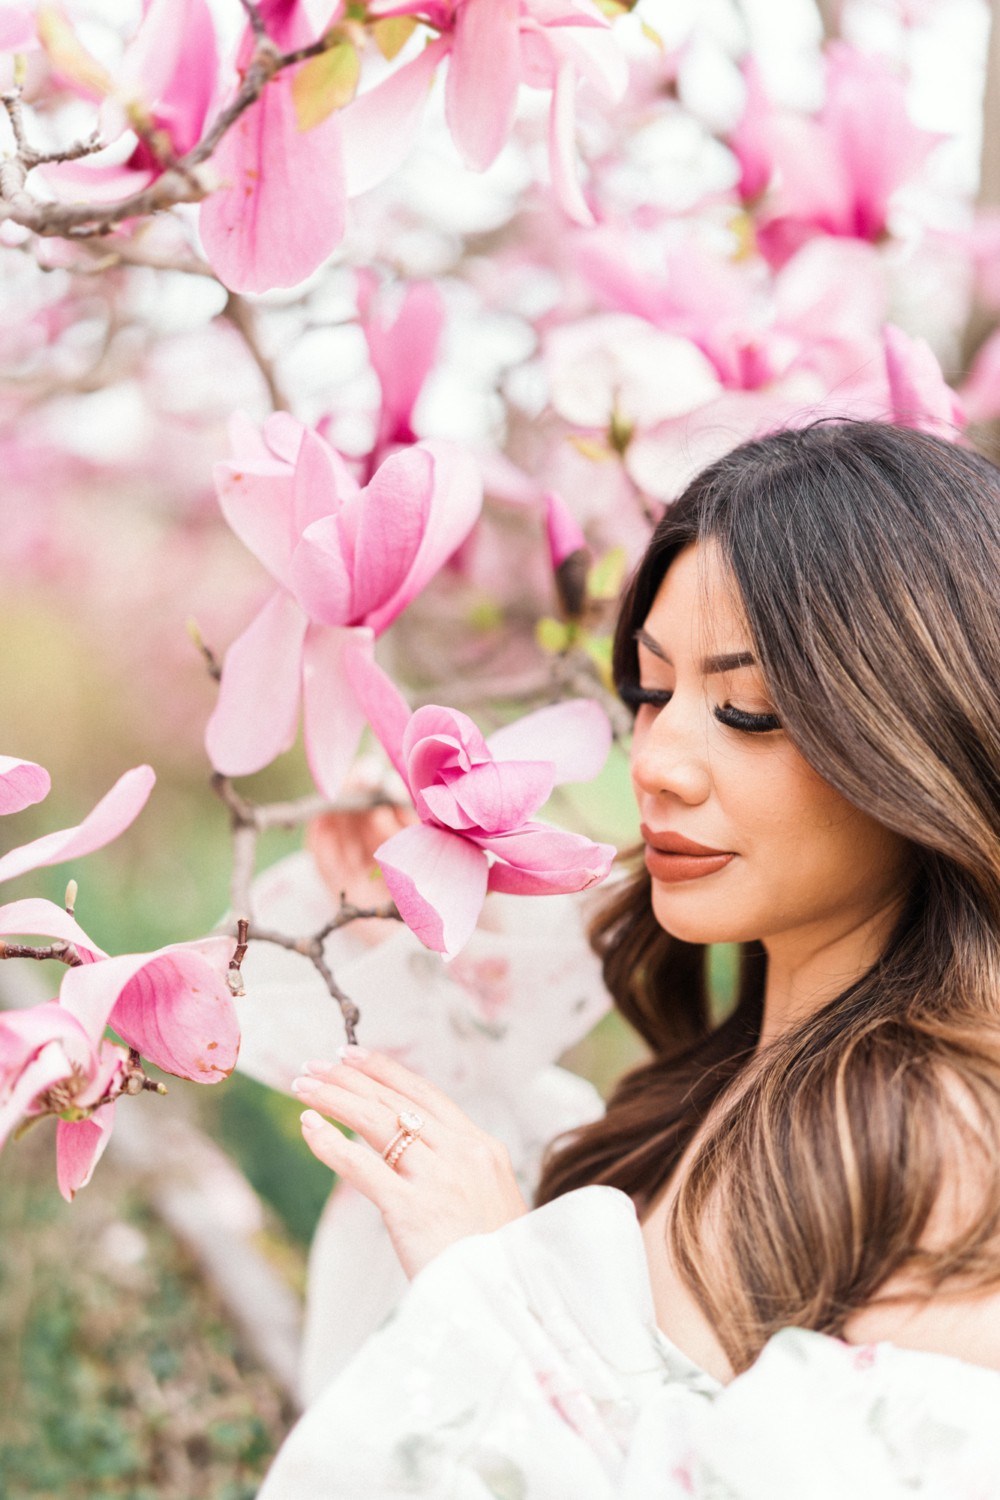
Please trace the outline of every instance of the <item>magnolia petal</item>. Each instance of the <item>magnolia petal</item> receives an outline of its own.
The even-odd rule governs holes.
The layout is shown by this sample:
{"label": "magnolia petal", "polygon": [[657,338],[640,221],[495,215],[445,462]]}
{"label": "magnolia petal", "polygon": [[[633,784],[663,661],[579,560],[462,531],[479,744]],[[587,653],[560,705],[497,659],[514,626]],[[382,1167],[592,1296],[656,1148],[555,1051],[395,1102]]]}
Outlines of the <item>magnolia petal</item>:
{"label": "magnolia petal", "polygon": [[239,458],[214,465],[213,477],[220,508],[231,529],[278,582],[288,588],[291,580],[290,563],[299,533],[295,525],[295,480],[293,468],[266,451],[263,456],[251,462]]}
{"label": "magnolia petal", "polygon": [[12,1088],[0,1104],[0,1148],[10,1133],[31,1110],[34,1100],[54,1084],[72,1075],[72,1065],[60,1041],[54,1040],[43,1047],[36,1057],[24,1067]]}
{"label": "magnolia petal", "polygon": [[[238,1018],[225,975],[233,949],[232,939],[217,938],[197,944],[171,946],[155,954],[129,958],[132,970],[119,990],[108,1020],[116,1032],[145,1058],[166,1072],[204,1084],[216,1083],[231,1073],[237,1061],[240,1032]],[[95,968],[97,973],[117,961],[111,960]]]}
{"label": "magnolia petal", "polygon": [[423,536],[413,562],[399,588],[378,608],[369,613],[364,621],[378,636],[411,603],[464,541],[478,518],[482,507],[483,491],[481,471],[472,456],[456,444],[442,440],[427,440],[417,445],[417,450],[430,454],[433,459],[433,483]]}
{"label": "magnolia petal", "polygon": [[8,756],[0,756],[0,815],[12,814],[41,801],[47,796],[51,786],[49,774],[43,767],[32,762]]}
{"label": "magnolia petal", "polygon": [[[295,527],[298,536],[312,524],[338,511],[344,500],[357,494],[359,485],[341,455],[314,430],[306,427],[301,430],[294,460],[295,466]],[[276,418],[287,414],[278,412],[268,420],[268,437],[271,442],[271,431]]]}
{"label": "magnolia petal", "polygon": [[464,813],[482,830],[492,833],[518,828],[534,815],[550,795],[554,785],[554,767],[552,761],[523,761],[489,762],[474,766],[470,771],[450,782],[448,789]]}
{"label": "magnolia petal", "polygon": [[368,191],[381,183],[399,167],[409,154],[417,138],[420,118],[425,107],[434,73],[452,45],[450,35],[430,43],[418,57],[398,68],[379,84],[358,97],[340,113],[347,196],[353,197]]}
{"label": "magnolia petal", "polygon": [[944,437],[954,437],[958,429],[965,425],[965,413],[960,399],[946,382],[935,354],[925,339],[911,337],[894,325],[886,324],[883,329],[883,339],[894,420],[902,425]]}
{"label": "magnolia petal", "polygon": [[57,1130],[57,1180],[60,1193],[68,1201],[72,1201],[77,1191],[89,1183],[96,1165],[108,1144],[114,1124],[115,1102],[99,1107],[90,1118],[77,1122],[58,1121]]}
{"label": "magnolia petal", "polygon": [[445,93],[446,118],[452,137],[467,167],[483,172],[495,160],[510,134],[516,109],[521,70],[518,0],[468,0],[458,9]]}
{"label": "magnolia petal", "polygon": [[10,851],[0,861],[0,881],[10,879],[34,869],[67,861],[91,853],[116,839],[134,820],[145,805],[156,779],[151,766],[142,765],[125,773],[79,825],[48,834],[28,844]]}
{"label": "magnolia petal", "polygon": [[595,843],[583,836],[535,823],[510,832],[489,836],[475,836],[475,843],[498,856],[498,862],[490,866],[489,889],[515,894],[543,894],[566,893],[586,889],[606,878],[617,852],[613,845]]}
{"label": "magnolia petal", "polygon": [[377,849],[375,857],[404,921],[424,945],[450,958],[455,956],[473,934],[487,892],[488,862],[482,851],[466,839],[443,830],[420,824],[402,830]]}
{"label": "magnolia petal", "polygon": [[344,661],[344,649],[349,645],[356,655],[373,657],[373,636],[367,629],[334,628],[311,625],[306,635],[303,660],[303,689],[305,744],[308,762],[317,788],[331,800],[338,795],[354,759],[365,724],[365,714],[352,689]]}
{"label": "magnolia petal", "polygon": [[89,1074],[97,1064],[95,1047],[75,1017],[69,1014],[56,1000],[23,1009],[0,1012],[0,1095],[31,1061],[53,1042],[60,1043],[65,1064],[64,1077],[74,1063]]}
{"label": "magnolia petal", "polygon": [[365,490],[355,538],[353,566],[353,619],[369,624],[372,613],[381,610],[388,600],[399,601],[397,613],[413,595],[402,600],[402,592],[426,533],[435,480],[435,461],[425,448],[412,447],[387,457]]}
{"label": "magnolia petal", "polygon": [[575,117],[576,71],[574,63],[567,59],[560,64],[551,101],[549,125],[549,159],[552,184],[556,199],[568,217],[582,226],[592,226],[596,221],[579,185],[576,156]]}
{"label": "magnolia petal", "polygon": [[373,731],[384,747],[395,769],[409,786],[403,745],[404,735],[411,716],[408,704],[384,671],[376,665],[370,654],[366,654],[351,643],[344,648],[342,660],[346,677]]}
{"label": "magnolia petal", "polygon": [[409,285],[395,320],[388,325],[377,317],[366,318],[364,330],[371,362],[379,381],[382,399],[376,448],[381,451],[388,443],[414,441],[411,419],[414,407],[436,357],[445,319],[444,303],[436,286],[430,282],[414,282]]}
{"label": "magnolia petal", "polygon": [[25,935],[40,935],[74,944],[86,963],[107,956],[64,909],[43,898],[27,898],[0,906],[0,936]]}
{"label": "magnolia petal", "polygon": [[294,744],[298,723],[303,645],[309,621],[293,598],[281,590],[274,593],[242,635],[231,645],[225,659],[217,704],[206,728],[205,746],[214,768],[227,776],[242,776],[258,771]]}
{"label": "magnolia petal", "polygon": [[494,732],[485,743],[496,761],[547,759],[555,764],[555,784],[590,781],[600,773],[611,747],[612,729],[606,711],[594,699],[574,699],[536,710]]}
{"label": "magnolia petal", "polygon": [[254,293],[298,285],[320,266],[344,235],[345,199],[338,111],[308,131],[300,131],[292,93],[293,68],[270,80],[259,99],[246,110],[223,137],[212,158],[213,167],[224,184],[201,204],[199,229],[207,257],[222,283],[232,291]]}

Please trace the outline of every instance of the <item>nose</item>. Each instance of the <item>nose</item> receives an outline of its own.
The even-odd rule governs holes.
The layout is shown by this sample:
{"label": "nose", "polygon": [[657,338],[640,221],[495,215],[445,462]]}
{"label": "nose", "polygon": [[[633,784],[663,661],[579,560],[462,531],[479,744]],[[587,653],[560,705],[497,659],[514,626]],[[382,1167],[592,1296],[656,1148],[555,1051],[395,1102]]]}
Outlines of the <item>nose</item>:
{"label": "nose", "polygon": [[704,734],[699,732],[692,714],[690,722],[686,722],[682,704],[675,698],[658,713],[652,723],[634,733],[631,758],[631,773],[635,795],[641,810],[644,798],[673,798],[687,805],[696,806],[707,800],[711,791],[711,779],[707,762]]}

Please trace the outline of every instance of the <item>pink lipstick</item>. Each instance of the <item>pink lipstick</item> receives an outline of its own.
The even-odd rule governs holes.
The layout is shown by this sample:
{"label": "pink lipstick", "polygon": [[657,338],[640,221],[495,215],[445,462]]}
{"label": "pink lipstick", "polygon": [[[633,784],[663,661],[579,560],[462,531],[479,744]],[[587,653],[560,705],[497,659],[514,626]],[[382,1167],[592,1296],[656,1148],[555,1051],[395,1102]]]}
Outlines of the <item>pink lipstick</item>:
{"label": "pink lipstick", "polygon": [[646,843],[645,863],[653,879],[666,883],[676,883],[693,880],[718,872],[731,862],[736,854],[701,845],[679,834],[669,831],[656,832],[643,823],[640,830]]}

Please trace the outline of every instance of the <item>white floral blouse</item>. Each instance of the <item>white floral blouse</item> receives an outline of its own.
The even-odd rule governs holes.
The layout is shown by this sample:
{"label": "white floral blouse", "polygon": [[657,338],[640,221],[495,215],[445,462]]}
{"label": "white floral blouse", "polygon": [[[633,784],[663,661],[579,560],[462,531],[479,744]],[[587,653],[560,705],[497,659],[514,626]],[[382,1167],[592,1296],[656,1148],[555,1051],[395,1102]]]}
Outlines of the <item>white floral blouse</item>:
{"label": "white floral blouse", "polygon": [[1000,1374],[950,1358],[880,1345],[856,1348],[818,1334],[789,1329],[774,1336],[752,1369],[723,1388],[676,1350],[656,1327],[642,1238],[631,1201],[614,1188],[588,1187],[567,1195],[490,1235],[471,1237],[449,1248],[422,1272],[391,1317],[309,1409],[278,1455],[258,1500],[403,1500],[416,1495],[441,1500],[885,1500],[991,1500],[1000,1494]]}

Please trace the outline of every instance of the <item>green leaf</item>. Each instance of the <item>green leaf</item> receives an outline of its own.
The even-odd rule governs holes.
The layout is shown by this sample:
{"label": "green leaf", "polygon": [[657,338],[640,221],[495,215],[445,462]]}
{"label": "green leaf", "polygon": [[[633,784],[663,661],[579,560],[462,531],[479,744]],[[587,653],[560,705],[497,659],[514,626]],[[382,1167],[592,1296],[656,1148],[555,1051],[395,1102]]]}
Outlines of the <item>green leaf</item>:
{"label": "green leaf", "polygon": [[360,70],[360,62],[356,48],[350,41],[341,41],[305,63],[295,75],[292,82],[292,94],[300,132],[311,130],[328,118],[330,114],[351,102],[356,91]]}
{"label": "green leaf", "polygon": [[412,36],[417,24],[416,17],[405,15],[385,18],[376,22],[372,28],[375,40],[384,58],[389,61],[395,58]]}
{"label": "green leaf", "polygon": [[658,31],[645,21],[641,21],[641,28],[643,35],[657,47],[661,52],[665,50],[664,43]]}
{"label": "green leaf", "polygon": [[551,617],[542,617],[537,621],[535,633],[537,643],[544,651],[554,654],[560,654],[568,648],[574,638],[575,632],[571,626]]}
{"label": "green leaf", "polygon": [[588,595],[595,600],[613,600],[618,596],[624,575],[627,560],[624,546],[617,546],[605,554],[590,571],[588,578]]}

